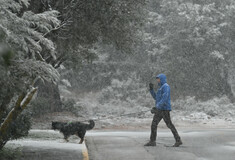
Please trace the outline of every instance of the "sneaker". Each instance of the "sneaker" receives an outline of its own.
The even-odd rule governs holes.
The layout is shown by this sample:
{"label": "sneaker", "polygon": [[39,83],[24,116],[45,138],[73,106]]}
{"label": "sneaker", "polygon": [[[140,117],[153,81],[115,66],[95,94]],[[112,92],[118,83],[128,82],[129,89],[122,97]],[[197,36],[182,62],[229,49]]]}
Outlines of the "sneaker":
{"label": "sneaker", "polygon": [[183,144],[181,140],[177,141],[173,146],[174,147],[178,147]]}
{"label": "sneaker", "polygon": [[154,141],[150,141],[143,146],[156,146],[156,142],[155,141],[153,142]]}

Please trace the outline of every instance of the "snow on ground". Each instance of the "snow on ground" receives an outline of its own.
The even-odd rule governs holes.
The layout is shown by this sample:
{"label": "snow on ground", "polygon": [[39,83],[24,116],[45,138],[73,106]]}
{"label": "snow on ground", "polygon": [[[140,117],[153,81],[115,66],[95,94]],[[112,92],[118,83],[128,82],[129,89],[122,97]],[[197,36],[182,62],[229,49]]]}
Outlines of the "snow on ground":
{"label": "snow on ground", "polygon": [[[149,129],[152,119],[153,115],[150,113],[150,109],[154,106],[154,101],[151,99],[149,99],[151,103],[144,105],[140,105],[137,100],[131,103],[126,101],[119,101],[117,100],[103,104],[99,102],[100,93],[91,93],[83,95],[70,95],[69,97],[74,99],[76,103],[73,107],[79,109],[69,112],[64,112],[50,113],[43,116],[34,120],[33,129],[51,129],[51,121],[61,121],[65,122],[76,121],[87,121],[91,119],[95,120],[96,124],[95,129],[117,128],[122,129]],[[188,97],[184,100],[177,100],[172,103],[172,108],[171,115],[173,123],[178,127],[189,127],[196,128],[201,127],[212,128],[216,127],[225,128],[230,128],[235,127],[235,104],[231,103],[227,97],[216,98],[203,102],[198,101],[193,97]],[[162,120],[159,127],[167,127]]]}
{"label": "snow on ground", "polygon": [[13,140],[8,142],[5,147],[8,148],[20,148],[21,155],[16,159],[29,160],[53,160],[62,160],[67,159],[71,160],[84,159],[85,154],[87,154],[87,150],[85,144],[86,143],[80,144],[78,144],[80,139],[76,136],[72,136],[69,138],[69,142],[66,142],[63,138],[62,133],[61,135],[58,131],[48,130],[30,130],[28,136],[17,140]]}

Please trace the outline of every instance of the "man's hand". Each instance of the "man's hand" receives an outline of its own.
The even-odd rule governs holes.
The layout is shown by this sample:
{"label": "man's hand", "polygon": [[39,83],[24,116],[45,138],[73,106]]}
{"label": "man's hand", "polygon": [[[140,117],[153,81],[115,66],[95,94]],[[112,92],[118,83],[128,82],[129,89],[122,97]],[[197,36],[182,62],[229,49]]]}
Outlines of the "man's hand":
{"label": "man's hand", "polygon": [[151,110],[151,113],[154,114],[157,112],[157,108],[155,107],[154,106]]}
{"label": "man's hand", "polygon": [[149,83],[149,86],[150,90],[153,90],[153,84],[151,83]]}

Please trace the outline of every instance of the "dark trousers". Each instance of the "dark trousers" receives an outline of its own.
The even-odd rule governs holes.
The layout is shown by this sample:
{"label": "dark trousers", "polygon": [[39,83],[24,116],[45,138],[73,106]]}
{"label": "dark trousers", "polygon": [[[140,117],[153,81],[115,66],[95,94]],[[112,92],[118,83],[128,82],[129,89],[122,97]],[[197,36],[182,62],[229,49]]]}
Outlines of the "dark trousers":
{"label": "dark trousers", "polygon": [[170,115],[170,111],[164,110],[157,110],[153,118],[151,126],[151,131],[150,140],[152,141],[156,141],[157,133],[157,127],[160,121],[163,119],[167,126],[171,131],[173,134],[176,141],[176,142],[180,141],[180,137],[176,129],[171,120]]}

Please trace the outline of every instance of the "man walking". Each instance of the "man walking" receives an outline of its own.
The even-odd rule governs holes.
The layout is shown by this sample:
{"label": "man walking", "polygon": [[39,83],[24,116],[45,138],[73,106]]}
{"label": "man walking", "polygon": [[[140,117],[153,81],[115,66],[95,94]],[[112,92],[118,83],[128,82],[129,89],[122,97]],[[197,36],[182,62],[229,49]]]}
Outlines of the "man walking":
{"label": "man walking", "polygon": [[183,144],[182,143],[181,139],[175,127],[172,122],[170,117],[171,105],[170,91],[170,87],[167,83],[166,77],[164,74],[160,74],[156,77],[159,87],[160,85],[160,87],[156,93],[155,92],[153,89],[153,84],[151,83],[149,84],[150,90],[150,92],[152,96],[155,100],[156,101],[155,105],[156,106],[152,108],[151,113],[155,114],[154,115],[151,126],[151,130],[150,141],[144,146],[156,146],[157,128],[158,125],[161,120],[163,119],[167,126],[171,131],[173,134],[176,141],[173,147],[178,147]]}

